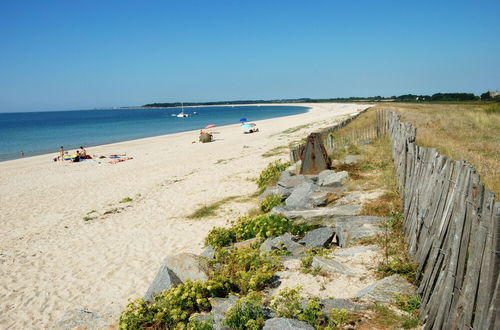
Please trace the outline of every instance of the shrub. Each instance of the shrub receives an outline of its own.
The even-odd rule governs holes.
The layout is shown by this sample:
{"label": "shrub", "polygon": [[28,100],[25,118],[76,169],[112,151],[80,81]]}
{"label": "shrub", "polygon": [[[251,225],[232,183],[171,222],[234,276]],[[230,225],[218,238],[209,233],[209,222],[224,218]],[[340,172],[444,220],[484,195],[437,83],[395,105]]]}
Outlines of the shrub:
{"label": "shrub", "polygon": [[133,201],[133,199],[129,197],[127,197],[123,198],[120,202],[121,203],[128,203]]}
{"label": "shrub", "polygon": [[247,329],[256,330],[261,329],[264,323],[264,309],[261,295],[252,291],[249,295],[238,300],[235,305],[228,310],[223,325],[227,326],[233,329]]}
{"label": "shrub", "polygon": [[212,318],[207,319],[202,321],[196,320],[191,317],[187,326],[187,330],[213,330],[214,328],[214,319]]}
{"label": "shrub", "polygon": [[271,282],[274,277],[274,272],[280,268],[280,263],[278,257],[267,255],[261,255],[259,250],[255,248],[239,248],[241,249],[226,250],[222,249],[217,252],[215,258],[212,262],[214,268],[210,276],[216,283],[224,283],[225,288],[229,291],[244,294],[250,291],[260,290],[266,287]]}
{"label": "shrub", "polygon": [[421,302],[420,296],[416,295],[409,295],[397,293],[395,296],[395,301],[398,308],[402,310],[412,314],[413,315],[418,315],[419,310]]}
{"label": "shrub", "polygon": [[414,281],[416,273],[415,266],[412,262],[406,261],[400,257],[392,257],[387,261],[381,263],[378,267],[378,271],[387,276],[398,274],[406,278],[410,281]]}
{"label": "shrub", "polygon": [[289,162],[283,163],[279,160],[269,164],[261,173],[259,177],[256,182],[261,192],[267,187],[277,182],[282,172],[289,166]]}
{"label": "shrub", "polygon": [[278,206],[283,205],[282,198],[281,196],[273,194],[266,196],[261,203],[260,208],[262,211],[266,213],[271,211],[275,206]]}
{"label": "shrub", "polygon": [[312,226],[304,224],[296,225],[292,222],[281,215],[271,214],[265,214],[249,219],[243,218],[235,225],[236,237],[237,240],[244,240],[256,237],[268,238],[269,237],[276,237],[288,232],[294,235],[303,234],[313,228]]}
{"label": "shrub", "polygon": [[328,319],[326,315],[322,312],[321,307],[319,303],[319,298],[315,297],[310,299],[307,303],[306,308],[304,308],[301,314],[298,319],[307,323],[316,328],[318,328],[323,325],[323,326],[328,323]]}
{"label": "shrub", "polygon": [[295,288],[286,288],[282,290],[279,294],[273,297],[270,303],[270,307],[275,311],[277,316],[287,318],[296,318],[302,313],[302,309],[300,301],[301,297],[299,293],[302,287],[297,287]]}
{"label": "shrub", "polygon": [[310,274],[314,276],[318,275],[321,270],[321,268],[320,266],[312,267],[313,257],[313,255],[310,255],[306,257],[300,259],[301,265],[301,269],[300,267],[301,272],[308,274]]}
{"label": "shrub", "polygon": [[205,245],[211,245],[215,248],[223,247],[231,244],[236,241],[236,236],[234,230],[220,227],[216,227],[211,229],[205,239]]}
{"label": "shrub", "polygon": [[336,329],[341,328],[345,326],[349,320],[349,314],[347,310],[345,309],[340,309],[333,308],[330,313],[329,318],[329,324],[331,328]]}
{"label": "shrub", "polygon": [[141,298],[129,303],[121,315],[119,325],[120,329],[133,329],[154,327],[167,328],[177,327],[182,324],[185,326],[192,314],[196,313],[209,311],[212,308],[207,298],[218,296],[226,296],[227,292],[224,283],[219,283],[211,280],[205,282],[195,281],[187,281],[183,284],[169,290],[163,292],[155,297],[154,303],[149,304]]}

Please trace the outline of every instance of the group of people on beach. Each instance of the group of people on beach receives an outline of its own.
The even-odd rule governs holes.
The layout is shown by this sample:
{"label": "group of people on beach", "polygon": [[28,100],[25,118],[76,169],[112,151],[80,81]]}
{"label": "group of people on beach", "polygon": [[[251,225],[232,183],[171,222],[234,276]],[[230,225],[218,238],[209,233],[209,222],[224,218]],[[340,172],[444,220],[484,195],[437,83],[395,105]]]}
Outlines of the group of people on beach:
{"label": "group of people on beach", "polygon": [[[84,147],[80,145],[80,149],[76,150],[75,155],[75,156],[70,158],[71,162],[81,162],[79,161],[85,159],[89,159],[93,158],[89,155],[87,155],[87,153]],[[58,157],[54,158],[54,161],[64,161],[66,157],[67,151],[66,153],[63,146],[61,146],[59,150],[60,155]]]}

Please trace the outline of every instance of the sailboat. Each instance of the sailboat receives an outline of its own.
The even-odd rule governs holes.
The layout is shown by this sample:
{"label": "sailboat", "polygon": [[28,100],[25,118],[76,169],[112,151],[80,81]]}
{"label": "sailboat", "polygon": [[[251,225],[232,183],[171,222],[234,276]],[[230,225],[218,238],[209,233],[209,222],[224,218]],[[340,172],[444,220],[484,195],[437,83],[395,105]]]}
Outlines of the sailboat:
{"label": "sailboat", "polygon": [[184,113],[183,103],[181,103],[181,111],[180,113],[176,115],[176,117],[181,118],[189,117],[188,116],[188,114]]}

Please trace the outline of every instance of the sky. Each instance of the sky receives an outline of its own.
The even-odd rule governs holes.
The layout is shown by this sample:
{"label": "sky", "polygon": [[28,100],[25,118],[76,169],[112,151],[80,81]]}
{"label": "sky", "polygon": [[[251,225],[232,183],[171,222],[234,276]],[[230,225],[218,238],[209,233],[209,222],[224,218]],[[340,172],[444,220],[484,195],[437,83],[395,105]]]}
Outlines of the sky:
{"label": "sky", "polygon": [[58,1],[0,0],[0,112],[65,110],[138,105],[155,102],[194,102],[228,100],[273,99],[309,97],[314,98],[414,94],[432,94],[438,92],[471,92],[480,95],[483,91],[500,89],[500,1],[395,1],[211,0],[190,1],[118,0],[64,0]]}

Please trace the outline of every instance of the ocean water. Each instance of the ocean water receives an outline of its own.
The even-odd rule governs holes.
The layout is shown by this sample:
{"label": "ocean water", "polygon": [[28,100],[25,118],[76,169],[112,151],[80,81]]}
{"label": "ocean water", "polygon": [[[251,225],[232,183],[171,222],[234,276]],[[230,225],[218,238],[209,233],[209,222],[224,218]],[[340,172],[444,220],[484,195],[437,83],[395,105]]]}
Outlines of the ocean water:
{"label": "ocean water", "polygon": [[[219,126],[239,123],[240,118],[247,118],[249,122],[259,120],[292,115],[306,112],[309,108],[297,106],[230,106],[218,107],[207,107],[185,108],[184,112],[190,115],[184,119],[171,116],[180,112],[180,108],[148,109],[90,110],[46,112],[14,113],[0,113],[0,161],[20,158],[23,151],[25,157],[49,153],[57,154],[59,147],[64,146],[65,150],[75,149],[82,145],[86,147],[141,138],[201,129],[208,125],[213,124]],[[199,113],[194,116],[193,112]]]}

